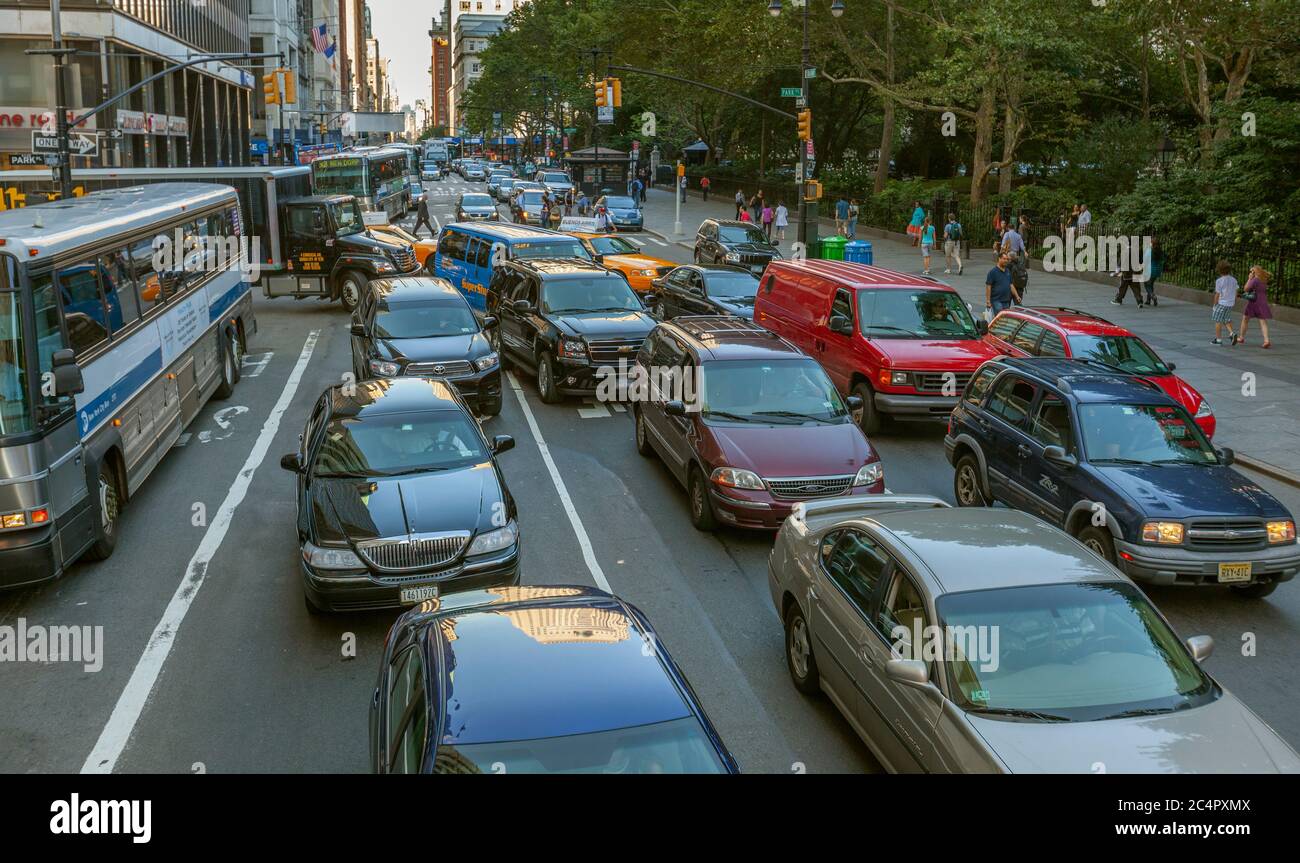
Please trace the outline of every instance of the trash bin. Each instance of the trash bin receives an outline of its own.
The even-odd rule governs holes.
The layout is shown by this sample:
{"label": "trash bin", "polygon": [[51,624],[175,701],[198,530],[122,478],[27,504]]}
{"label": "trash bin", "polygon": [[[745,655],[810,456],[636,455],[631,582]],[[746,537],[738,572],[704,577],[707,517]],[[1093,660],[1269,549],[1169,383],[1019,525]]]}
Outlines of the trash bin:
{"label": "trash bin", "polygon": [[818,259],[822,258],[822,253],[823,239],[815,239],[807,242],[805,251],[807,259]]}
{"label": "trash bin", "polygon": [[843,236],[832,236],[821,241],[822,253],[821,257],[828,260],[836,260],[841,261],[845,260],[845,248],[847,241]]}
{"label": "trash bin", "polygon": [[848,243],[845,247],[844,258],[845,261],[868,265],[873,265],[873,251],[872,244],[868,241],[856,240]]}

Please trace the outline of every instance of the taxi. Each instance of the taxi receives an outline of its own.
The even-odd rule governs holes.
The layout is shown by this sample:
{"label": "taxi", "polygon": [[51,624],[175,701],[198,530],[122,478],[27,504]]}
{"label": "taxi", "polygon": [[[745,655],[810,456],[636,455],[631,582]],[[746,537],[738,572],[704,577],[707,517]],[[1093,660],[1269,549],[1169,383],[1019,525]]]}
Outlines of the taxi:
{"label": "taxi", "polygon": [[653,290],[652,281],[665,275],[677,267],[676,263],[644,254],[639,247],[614,233],[593,233],[569,230],[570,235],[578,239],[595,260],[606,268],[620,272],[626,277],[633,290],[639,293],[646,293]]}
{"label": "taxi", "polygon": [[437,248],[437,237],[421,238],[400,226],[390,224],[370,225],[368,230],[382,235],[380,239],[393,238],[408,244],[414,249],[417,260],[421,266],[432,271],[430,265]]}

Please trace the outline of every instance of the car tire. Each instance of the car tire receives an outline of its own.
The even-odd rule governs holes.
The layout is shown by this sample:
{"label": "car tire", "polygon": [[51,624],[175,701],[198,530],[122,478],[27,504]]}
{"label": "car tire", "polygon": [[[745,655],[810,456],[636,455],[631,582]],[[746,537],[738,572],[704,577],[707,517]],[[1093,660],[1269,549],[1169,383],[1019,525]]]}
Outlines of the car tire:
{"label": "car tire", "polygon": [[648,431],[645,426],[644,412],[640,407],[633,406],[634,420],[634,437],[637,453],[644,457],[651,458],[656,454],[648,437]]}
{"label": "car tire", "polygon": [[989,501],[984,492],[980,468],[978,461],[974,455],[968,453],[960,458],[956,465],[954,476],[954,497],[959,507],[984,507],[989,505]]}
{"label": "car tire", "polygon": [[786,663],[793,684],[800,693],[809,696],[820,695],[820,678],[816,660],[812,647],[812,640],[804,613],[797,603],[792,602],[786,613],[784,622]]}
{"label": "car tire", "polygon": [[111,462],[106,460],[100,463],[98,479],[98,502],[96,508],[99,517],[96,526],[95,541],[86,553],[88,559],[96,561],[106,560],[113,554],[117,540],[120,511],[120,485],[118,475]]}
{"label": "car tire", "polygon": [[242,352],[241,345],[237,332],[231,329],[221,335],[220,360],[220,384],[214,392],[214,398],[224,400],[233,395],[235,387],[239,382],[241,375]]}
{"label": "car tire", "polygon": [[852,394],[859,397],[863,401],[863,406],[854,418],[863,433],[869,435],[878,433],[881,428],[882,416],[874,404],[874,392],[866,382],[860,382],[852,388]]}
{"label": "car tire", "polygon": [[367,281],[362,274],[354,270],[347,270],[340,276],[339,285],[339,299],[345,311],[351,313],[358,305]]}
{"label": "car tire", "polygon": [[701,470],[697,467],[692,467],[688,480],[688,501],[691,523],[698,530],[705,532],[714,532],[718,526],[708,488],[707,482]]}
{"label": "car tire", "polygon": [[554,366],[551,357],[544,353],[538,358],[537,367],[537,384],[539,396],[544,404],[558,404],[562,399],[556,388]]}
{"label": "car tire", "polygon": [[1076,534],[1076,538],[1086,547],[1106,560],[1113,565],[1117,562],[1113,538],[1108,530],[1089,524]]}
{"label": "car tire", "polygon": [[1244,598],[1251,599],[1262,599],[1272,594],[1277,587],[1278,582],[1274,581],[1269,582],[1234,586],[1231,589],[1234,595]]}

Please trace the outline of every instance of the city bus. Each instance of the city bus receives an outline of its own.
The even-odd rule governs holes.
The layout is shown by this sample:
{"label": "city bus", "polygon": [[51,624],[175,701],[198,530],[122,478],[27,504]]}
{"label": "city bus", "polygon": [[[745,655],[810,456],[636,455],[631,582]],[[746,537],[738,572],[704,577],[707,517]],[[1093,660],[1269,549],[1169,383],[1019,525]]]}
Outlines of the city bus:
{"label": "city bus", "polygon": [[358,199],[364,212],[383,216],[373,221],[388,221],[405,216],[410,204],[408,153],[403,149],[385,147],[372,149],[355,149],[317,159],[311,166],[315,195],[352,195]]}
{"label": "city bus", "polygon": [[[243,222],[248,237],[258,237],[261,253],[261,271],[273,274],[284,271],[286,250],[281,248],[280,205],[286,200],[312,195],[311,169],[306,166],[271,167],[245,167],[73,169],[74,194],[78,196],[97,191],[164,182],[211,183],[234,187],[242,206]],[[0,171],[0,211],[56,200],[60,197],[57,180],[47,168]]]}
{"label": "city bus", "polygon": [[408,184],[407,204],[408,208],[413,208],[424,195],[421,167],[421,149],[419,145],[400,142],[388,145],[391,148],[399,149],[407,154],[407,164]]}
{"label": "city bus", "polygon": [[[18,587],[58,577],[83,555],[98,560],[110,556],[118,540],[120,513],[210,398],[230,397],[239,380],[242,352],[256,328],[247,270],[238,258],[214,253],[215,246],[243,236],[237,192],[215,184],[173,183],[104,190],[73,199],[0,212],[0,588]],[[164,239],[183,244],[176,255],[163,258]]]}

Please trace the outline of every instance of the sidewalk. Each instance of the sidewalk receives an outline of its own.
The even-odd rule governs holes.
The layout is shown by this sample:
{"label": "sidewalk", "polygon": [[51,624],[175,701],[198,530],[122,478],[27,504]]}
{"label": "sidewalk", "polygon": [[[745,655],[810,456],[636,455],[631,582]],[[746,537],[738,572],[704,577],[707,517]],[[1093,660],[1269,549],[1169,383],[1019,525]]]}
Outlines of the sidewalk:
{"label": "sidewalk", "polygon": [[[1165,361],[1176,365],[1176,373],[1198,389],[1211,404],[1218,421],[1215,443],[1235,450],[1244,466],[1252,467],[1298,486],[1300,482],[1300,326],[1275,320],[1269,323],[1273,348],[1261,350],[1261,333],[1252,325],[1249,344],[1232,347],[1211,345],[1213,330],[1208,306],[1161,297],[1158,308],[1135,308],[1130,298],[1121,306],[1110,305],[1116,289],[1056,273],[1032,272],[1025,296],[1030,305],[1065,306],[1092,313],[1132,330],[1157,350]],[[646,230],[692,249],[695,229],[705,217],[732,219],[735,211],[732,199],[702,201],[693,191],[681,207],[683,236],[673,236],[674,202],[669,190],[651,189],[644,209]],[[984,309],[984,278],[992,264],[990,251],[980,249],[966,265],[964,276],[943,275],[943,253],[933,256],[931,273],[957,289],[978,314]],[[905,242],[881,238],[860,227],[859,238],[872,241],[875,265],[903,272],[919,273],[922,265],[919,251]],[[793,220],[782,248],[787,254],[796,232]],[[834,221],[821,220],[821,236],[834,234]],[[792,218],[797,212],[791,201]]]}

